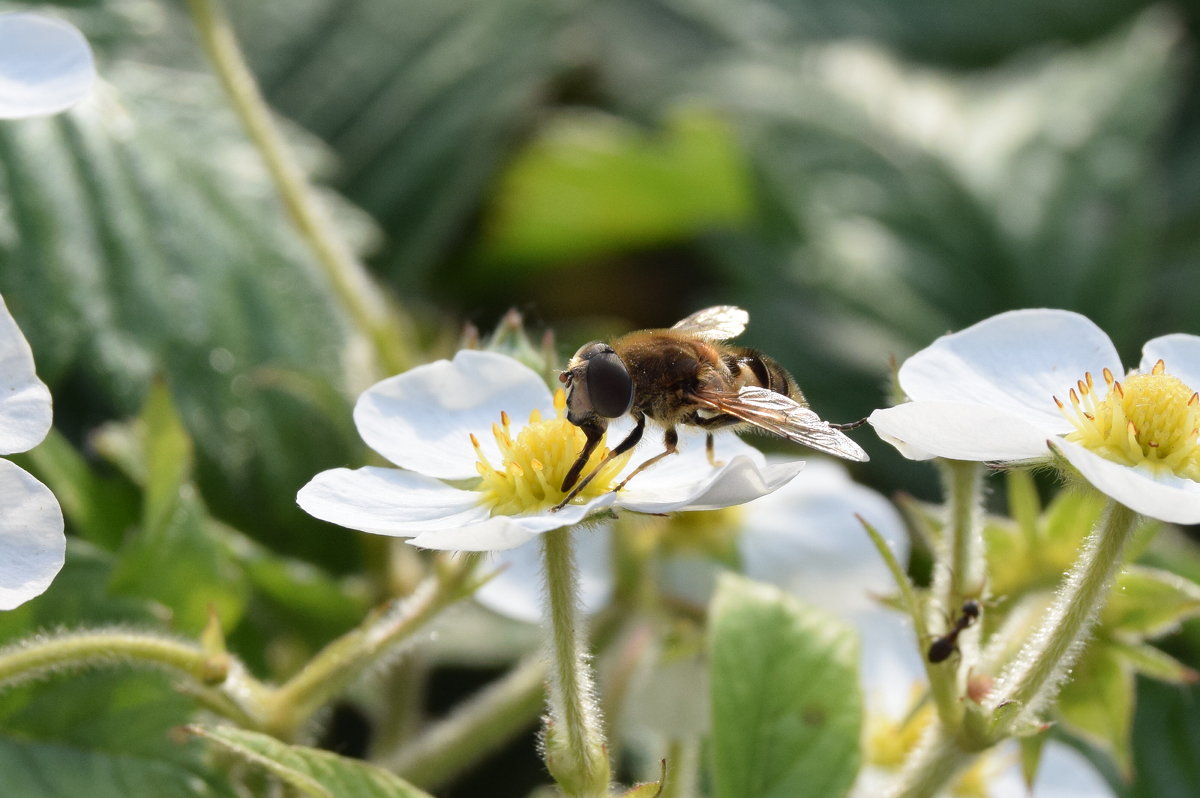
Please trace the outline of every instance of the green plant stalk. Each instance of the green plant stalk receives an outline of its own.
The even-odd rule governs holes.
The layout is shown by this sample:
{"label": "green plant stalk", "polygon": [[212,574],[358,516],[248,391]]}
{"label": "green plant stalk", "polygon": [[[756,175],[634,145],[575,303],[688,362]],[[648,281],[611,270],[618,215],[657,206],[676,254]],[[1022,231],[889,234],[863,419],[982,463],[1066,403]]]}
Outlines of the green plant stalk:
{"label": "green plant stalk", "polygon": [[1109,504],[1096,527],[1086,540],[1080,556],[1072,568],[1037,631],[1004,671],[983,706],[993,712],[1003,707],[1015,706],[1016,710],[1004,713],[1006,719],[995,731],[998,737],[1010,734],[1021,724],[1033,721],[1033,716],[1053,700],[1091,633],[1112,584],[1124,563],[1125,550],[1137,526],[1139,515],[1115,501]]}
{"label": "green plant stalk", "polygon": [[239,48],[233,30],[218,0],[189,0],[189,6],[201,43],[249,136],[260,153],[289,214],[301,235],[310,247],[349,319],[373,347],[381,373],[397,373],[406,369],[411,360],[404,346],[405,339],[380,291],[336,228],[277,127]]}
{"label": "green plant stalk", "polygon": [[541,535],[546,583],[547,613],[549,624],[549,702],[544,739],[546,763],[552,775],[566,794],[575,798],[597,798],[607,795],[610,772],[602,730],[603,726],[595,696],[594,680],[578,615],[578,582],[573,556],[571,528],[563,527]]}
{"label": "green plant stalk", "polygon": [[889,798],[931,798],[942,790],[969,762],[973,754],[961,747],[955,736],[943,722],[937,721],[931,726],[912,757],[908,760],[892,788],[884,793]]}
{"label": "green plant stalk", "polygon": [[[935,551],[931,612],[951,616],[957,614],[965,599],[978,590],[982,582],[982,533],[979,516],[982,490],[983,465],[975,462],[947,460],[941,462],[948,494],[948,515],[947,522]],[[964,708],[959,698],[958,676],[959,668],[942,664],[934,666],[922,656],[930,683],[930,690],[941,722],[951,729],[957,728],[962,721]],[[930,642],[927,638],[922,641],[922,649]],[[930,634],[926,618],[926,634]]]}
{"label": "green plant stalk", "polygon": [[952,614],[956,613],[967,598],[977,597],[982,582],[983,550],[980,516],[984,467],[982,463],[948,460],[942,462],[946,478],[949,507],[948,523],[943,542],[948,558],[936,565],[939,569],[935,576],[935,590],[944,610]]}
{"label": "green plant stalk", "polygon": [[283,741],[294,740],[313,714],[348,687],[366,670],[396,651],[396,647],[439,614],[444,608],[470,595],[476,586],[473,577],[477,557],[463,555],[452,561],[446,560],[406,598],[394,600],[369,616],[360,626],[330,643],[310,660],[300,672],[263,699],[264,730]]}
{"label": "green plant stalk", "polygon": [[155,667],[188,677],[190,690],[212,709],[240,723],[250,718],[245,707],[231,696],[229,682],[236,682],[236,692],[253,699],[264,694],[267,688],[249,676],[236,660],[224,652],[214,654],[193,643],[176,640],[169,637],[120,629],[56,634],[18,643],[0,652],[0,689],[45,676],[54,672],[113,665],[137,665]]}
{"label": "green plant stalk", "polygon": [[1034,715],[1054,698],[1089,636],[1112,583],[1123,564],[1125,550],[1137,526],[1138,514],[1112,501],[1086,542],[1081,554],[1037,632],[1008,667],[986,699],[983,707],[992,717],[991,727],[979,736],[938,721],[901,773],[889,798],[929,798],[943,788],[977,752],[1013,734],[1034,721]]}
{"label": "green plant stalk", "polygon": [[515,734],[531,725],[537,718],[545,703],[546,664],[541,657],[532,657],[519,663],[504,676],[455,709],[453,713],[436,725],[423,731],[411,744],[386,761],[385,767],[417,786],[427,789],[435,789],[512,738]]}

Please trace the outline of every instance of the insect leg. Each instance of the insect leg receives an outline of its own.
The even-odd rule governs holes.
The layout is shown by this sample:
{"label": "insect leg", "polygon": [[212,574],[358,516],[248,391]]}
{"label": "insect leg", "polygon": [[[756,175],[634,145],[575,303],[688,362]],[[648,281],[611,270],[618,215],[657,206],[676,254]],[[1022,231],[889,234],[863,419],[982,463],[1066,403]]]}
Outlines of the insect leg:
{"label": "insect leg", "polygon": [[636,468],[619,484],[613,490],[618,491],[625,487],[633,477],[663,458],[677,451],[678,438],[678,434],[674,427],[669,427],[664,434],[664,442],[665,450],[642,463]]}
{"label": "insect leg", "polygon": [[[629,450],[639,442],[644,431],[646,421],[644,415],[638,414],[636,427],[615,447],[582,479],[574,486],[561,502],[550,510],[555,513],[575,498],[592,480],[601,469],[611,460]],[[599,440],[599,433],[593,443],[588,427],[584,427],[585,434],[589,436],[583,451],[568,474],[568,479],[578,476],[578,470],[582,468],[591,454]],[[569,480],[564,480],[564,490]],[[604,432],[601,427],[600,433]]]}
{"label": "insect leg", "polygon": [[564,479],[560,489],[565,492],[569,490],[577,481],[583,468],[601,440],[606,430],[607,424],[603,422],[586,423],[580,427],[585,434],[586,438],[585,444]]}
{"label": "insect leg", "polygon": [[724,465],[724,461],[720,461],[715,458],[714,443],[714,437],[711,431],[706,434],[706,453],[709,464],[715,468]]}

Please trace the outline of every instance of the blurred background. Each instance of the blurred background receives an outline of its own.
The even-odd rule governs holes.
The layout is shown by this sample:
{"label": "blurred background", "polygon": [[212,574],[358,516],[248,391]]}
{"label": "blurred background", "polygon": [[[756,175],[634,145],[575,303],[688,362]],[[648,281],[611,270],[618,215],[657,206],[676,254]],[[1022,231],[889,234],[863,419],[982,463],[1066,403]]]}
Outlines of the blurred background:
{"label": "blurred background", "polygon": [[[937,337],[1006,309],[1043,306],[1077,309],[1106,329],[1131,365],[1149,336],[1200,329],[1200,100],[1196,4],[1116,0],[1020,0],[993,6],[949,0],[438,0],[257,0],[227,3],[236,31],[265,96],[404,323],[412,364],[452,353],[466,322],[488,331],[510,307],[522,311],[533,334],[553,329],[563,359],[585,340],[674,321],[707,304],[734,303],[749,309],[752,323],[740,342],[771,353],[793,373],[822,417],[847,422],[889,402],[891,365]],[[0,292],[27,336],[55,401],[57,428],[95,475],[113,520],[67,518],[83,554],[72,553],[76,592],[93,583],[109,595],[166,601],[122,530],[136,503],[137,481],[117,467],[122,422],[138,414],[153,384],[167,386],[194,447],[196,488],[205,522],[221,525],[258,552],[198,546],[242,654],[268,672],[355,622],[364,601],[338,596],[334,580],[359,572],[371,543],[313,521],[295,509],[295,490],[321,469],[366,460],[349,415],[363,380],[346,348],[347,324],[212,76],[182,1],[79,0],[46,7],[79,25],[95,47],[104,84],[89,104],[61,118],[0,126]],[[1193,795],[1200,778],[1198,691],[1146,683],[1139,692],[1133,796]],[[854,475],[877,490],[939,497],[932,469],[905,461],[865,430],[855,434],[873,457]],[[0,619],[3,635],[129,610],[63,598]],[[281,581],[276,558],[316,569],[328,592]],[[1200,665],[1200,628],[1187,628],[1166,648]],[[37,474],[52,470],[32,457],[23,462]]]}

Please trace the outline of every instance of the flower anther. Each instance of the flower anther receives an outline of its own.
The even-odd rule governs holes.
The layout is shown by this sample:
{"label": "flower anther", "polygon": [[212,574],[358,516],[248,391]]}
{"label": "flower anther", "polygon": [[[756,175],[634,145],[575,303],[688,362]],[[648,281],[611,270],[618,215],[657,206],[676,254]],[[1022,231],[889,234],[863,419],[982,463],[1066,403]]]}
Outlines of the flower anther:
{"label": "flower anther", "polygon": [[[507,412],[502,411],[500,423],[492,425],[492,433],[500,452],[499,464],[494,465],[484,452],[477,437],[472,433],[470,439],[477,457],[476,468],[481,480],[476,490],[483,494],[482,502],[490,508],[492,515],[515,515],[546,510],[558,504],[564,497],[561,485],[586,440],[583,431],[565,418],[566,399],[564,391],[560,389],[553,394],[554,417],[545,420],[538,409],[531,411],[528,424],[514,434],[511,420]],[[574,498],[574,503],[583,504],[609,491],[631,456],[630,451],[611,459],[581,493]],[[609,453],[603,442],[591,456],[582,473],[588,473]]]}
{"label": "flower anther", "polygon": [[1136,373],[1119,382],[1107,368],[1102,374],[1106,389],[1102,397],[1090,372],[1069,391],[1069,404],[1054,396],[1059,409],[1075,428],[1064,437],[1069,441],[1078,443],[1108,460],[1155,474],[1169,473],[1200,482],[1200,395],[1177,377],[1167,372],[1164,361],[1160,358],[1149,373]]}

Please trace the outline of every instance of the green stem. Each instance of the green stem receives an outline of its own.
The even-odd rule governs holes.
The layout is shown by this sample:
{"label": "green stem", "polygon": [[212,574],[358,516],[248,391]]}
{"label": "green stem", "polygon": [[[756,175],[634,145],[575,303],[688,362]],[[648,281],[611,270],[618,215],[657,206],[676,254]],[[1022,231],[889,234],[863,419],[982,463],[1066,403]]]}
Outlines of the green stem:
{"label": "green stem", "polygon": [[582,798],[607,796],[610,770],[602,732],[603,725],[596,702],[594,681],[578,616],[578,582],[573,558],[571,528],[560,528],[541,535],[545,567],[550,663],[549,702],[545,733],[545,752],[548,769],[567,795]]}
{"label": "green stem", "polygon": [[978,596],[982,580],[982,530],[979,522],[984,468],[981,463],[949,460],[942,463],[946,472],[949,501],[949,517],[944,539],[946,557],[942,558],[942,565],[935,577],[935,590],[944,610],[950,614],[956,614],[965,599]]}
{"label": "green stem", "polygon": [[450,716],[423,732],[409,747],[401,749],[386,765],[388,769],[398,773],[413,784],[430,790],[438,787],[463,770],[492,752],[535,721],[545,701],[546,663],[539,657],[521,662],[507,674],[458,707]]}
{"label": "green stem", "polygon": [[59,671],[118,664],[152,666],[185,676],[190,680],[188,689],[213,710],[241,723],[251,718],[242,701],[232,697],[238,695],[252,703],[267,690],[264,686],[249,676],[237,661],[225,653],[212,653],[195,644],[157,635],[115,629],[61,634],[19,643],[0,652],[0,689]]}
{"label": "green stem", "polygon": [[293,222],[314,253],[321,268],[351,321],[373,346],[380,367],[384,373],[396,373],[405,369],[410,360],[402,345],[405,340],[381,295],[365,269],[339,234],[276,125],[238,46],[233,30],[218,0],[189,0],[189,5],[201,42],[247,133],[259,151]]}
{"label": "green stem", "polygon": [[[936,552],[930,612],[937,619],[933,624],[926,618],[927,627],[944,629],[958,613],[966,598],[977,595],[982,581],[982,533],[979,517],[982,489],[983,464],[972,462],[948,460],[941,463],[947,484],[948,516]],[[949,728],[957,728],[962,720],[964,709],[960,696],[958,673],[961,669],[944,663],[933,665],[923,656],[933,698],[941,722]],[[965,656],[958,661],[960,665],[966,660]],[[926,640],[922,642],[922,648],[930,642]]]}
{"label": "green stem", "polygon": [[939,721],[930,728],[914,754],[906,763],[892,788],[884,793],[890,798],[931,798],[942,790],[962,769],[974,754],[963,749],[944,724]]}
{"label": "green stem", "polygon": [[1138,523],[1138,514],[1115,502],[1110,502],[1104,514],[1086,541],[1082,553],[1065,579],[1063,585],[1037,631],[1001,676],[985,703],[985,708],[994,712],[1002,708],[1013,708],[1002,713],[1007,720],[996,730],[999,735],[1011,734],[1020,724],[1031,721],[1034,715],[1055,697],[1060,686],[1069,674],[1093,628],[1111,585],[1124,562],[1124,553]]}
{"label": "green stem", "polygon": [[472,579],[476,558],[464,556],[452,561],[444,561],[435,575],[425,579],[409,597],[393,601],[374,613],[360,626],[330,643],[310,660],[303,669],[264,700],[264,730],[283,740],[293,740],[315,712],[342,692],[366,670],[394,651],[396,646],[435,617],[440,611],[470,594],[475,585]]}

